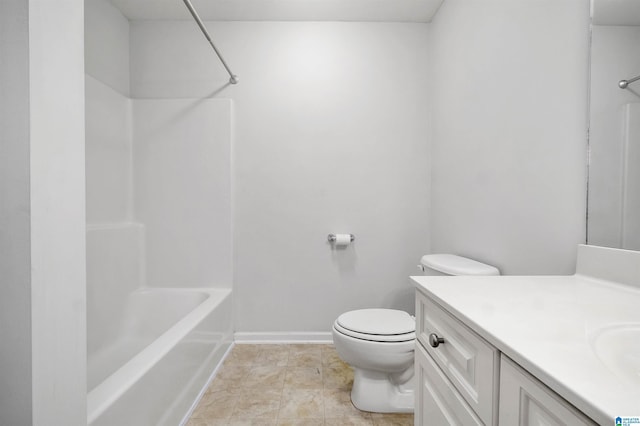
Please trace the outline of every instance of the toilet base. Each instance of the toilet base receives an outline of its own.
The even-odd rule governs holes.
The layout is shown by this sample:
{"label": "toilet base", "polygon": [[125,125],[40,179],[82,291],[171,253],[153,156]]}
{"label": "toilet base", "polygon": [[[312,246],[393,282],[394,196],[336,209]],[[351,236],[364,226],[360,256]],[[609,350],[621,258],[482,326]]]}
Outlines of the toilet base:
{"label": "toilet base", "polygon": [[415,404],[413,365],[411,369],[399,374],[388,374],[376,371],[354,368],[354,380],[351,395],[352,402],[355,407],[363,411],[383,413],[413,413]]}

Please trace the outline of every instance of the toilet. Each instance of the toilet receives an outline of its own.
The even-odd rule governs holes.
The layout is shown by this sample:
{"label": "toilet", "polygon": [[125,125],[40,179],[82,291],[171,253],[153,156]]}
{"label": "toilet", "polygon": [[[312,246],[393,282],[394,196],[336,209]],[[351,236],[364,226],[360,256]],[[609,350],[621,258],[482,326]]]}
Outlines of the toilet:
{"label": "toilet", "polygon": [[[412,413],[414,409],[414,362],[415,340],[415,318],[406,312],[392,309],[361,309],[344,313],[335,320],[332,331],[333,339],[336,350],[341,359],[354,369],[354,379],[351,395],[351,400],[355,407],[363,411],[383,413]],[[501,275],[497,268],[464,257],[448,254],[433,254],[423,256],[419,267],[424,275]]]}

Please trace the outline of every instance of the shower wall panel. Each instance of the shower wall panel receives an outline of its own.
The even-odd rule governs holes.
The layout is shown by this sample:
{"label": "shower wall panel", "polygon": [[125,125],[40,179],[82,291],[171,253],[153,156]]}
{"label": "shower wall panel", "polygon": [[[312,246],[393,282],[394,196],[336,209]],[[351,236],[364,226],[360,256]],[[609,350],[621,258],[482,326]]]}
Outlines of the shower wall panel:
{"label": "shower wall panel", "polygon": [[625,120],[624,131],[624,145],[622,195],[622,231],[621,236],[622,248],[632,250],[640,250],[640,217],[637,216],[640,209],[640,103],[629,103],[623,108]]}
{"label": "shower wall panel", "polygon": [[131,221],[131,166],[131,100],[93,77],[86,75],[85,91],[86,101],[86,174],[87,220],[88,224],[118,223]]}
{"label": "shower wall panel", "polygon": [[631,84],[627,90],[620,90],[617,84],[619,80],[637,75],[640,69],[640,55],[635,53],[640,42],[640,26],[610,26],[594,25],[592,29],[590,92],[589,147],[590,155],[589,176],[588,243],[610,247],[622,247],[625,243],[622,238],[624,232],[623,221],[624,211],[621,184],[624,178],[622,160],[624,154],[626,133],[625,121],[627,104],[639,102],[638,83]]}
{"label": "shower wall panel", "polygon": [[147,285],[155,287],[231,287],[232,227],[231,206],[231,101],[222,99],[196,99],[172,100],[133,100],[133,155],[135,220],[146,225],[146,271]]}

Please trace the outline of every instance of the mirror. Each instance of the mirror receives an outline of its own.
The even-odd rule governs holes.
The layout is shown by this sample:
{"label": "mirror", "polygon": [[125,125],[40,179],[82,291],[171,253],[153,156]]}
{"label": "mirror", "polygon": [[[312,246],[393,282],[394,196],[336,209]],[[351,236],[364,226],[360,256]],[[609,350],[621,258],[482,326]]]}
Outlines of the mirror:
{"label": "mirror", "polygon": [[[640,250],[640,79],[631,81],[640,75],[640,0],[592,0],[592,9],[589,154],[590,158],[588,188],[587,243],[602,246]],[[620,80],[628,80],[626,88],[619,87],[626,85]]]}

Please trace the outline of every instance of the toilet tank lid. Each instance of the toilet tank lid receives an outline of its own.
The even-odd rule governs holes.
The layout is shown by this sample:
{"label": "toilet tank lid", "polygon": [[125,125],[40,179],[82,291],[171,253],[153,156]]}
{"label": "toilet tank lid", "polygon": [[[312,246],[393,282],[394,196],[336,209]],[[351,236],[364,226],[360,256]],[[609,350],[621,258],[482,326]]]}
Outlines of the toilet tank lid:
{"label": "toilet tank lid", "polygon": [[489,276],[500,275],[500,271],[496,267],[489,265],[470,259],[460,256],[449,254],[430,254],[422,257],[421,262],[422,265],[445,274],[458,276],[467,275],[476,275]]}

